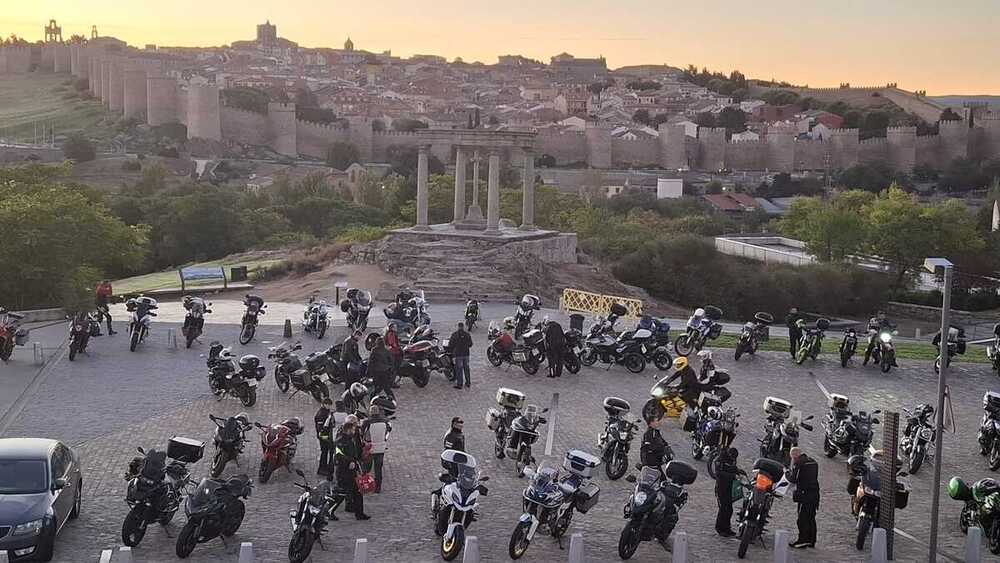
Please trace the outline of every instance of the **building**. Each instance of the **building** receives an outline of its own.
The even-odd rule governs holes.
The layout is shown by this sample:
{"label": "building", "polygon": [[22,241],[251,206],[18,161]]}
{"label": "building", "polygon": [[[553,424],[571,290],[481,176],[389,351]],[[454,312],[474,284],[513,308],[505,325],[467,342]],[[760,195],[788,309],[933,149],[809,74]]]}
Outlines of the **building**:
{"label": "building", "polygon": [[606,61],[604,57],[594,58],[577,58],[570,54],[564,52],[551,58],[550,66],[553,71],[570,74],[578,78],[590,79],[599,76],[606,75],[608,71]]}
{"label": "building", "polygon": [[590,93],[585,89],[568,89],[561,92],[557,95],[553,101],[555,109],[565,115],[586,115],[588,111],[588,102],[590,98]]}
{"label": "building", "polygon": [[278,42],[278,38],[276,26],[272,24],[271,25],[268,19],[265,24],[261,24],[257,25],[256,42],[261,45],[273,45]]}
{"label": "building", "polygon": [[760,208],[760,205],[754,198],[747,194],[727,191],[720,194],[712,194],[704,195],[703,199],[707,201],[715,210],[727,213],[742,213],[755,211]]}

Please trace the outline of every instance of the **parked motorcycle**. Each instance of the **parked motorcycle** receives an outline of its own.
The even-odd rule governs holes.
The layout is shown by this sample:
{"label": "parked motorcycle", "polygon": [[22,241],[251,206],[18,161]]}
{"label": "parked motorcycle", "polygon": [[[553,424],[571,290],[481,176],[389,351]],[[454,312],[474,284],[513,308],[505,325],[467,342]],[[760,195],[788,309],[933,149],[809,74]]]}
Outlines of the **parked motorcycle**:
{"label": "parked motorcycle", "polygon": [[722,326],[718,321],[722,320],[723,311],[715,306],[707,306],[695,310],[693,315],[687,320],[685,332],[676,338],[674,344],[675,351],[678,355],[687,356],[692,352],[700,351],[707,341],[717,339],[722,334]]}
{"label": "parked motorcycle", "polygon": [[810,357],[815,361],[821,352],[824,335],[824,331],[828,329],[830,325],[829,319],[821,318],[816,321],[816,326],[811,328],[806,326],[806,321],[802,319],[797,320],[797,325],[801,331],[801,335],[795,359],[796,363],[801,365]]}
{"label": "parked motorcycle", "polygon": [[[867,537],[872,529],[878,525],[881,505],[881,471],[875,459],[869,461],[861,454],[851,456],[848,462],[850,477],[848,484],[848,492],[852,497],[852,512],[857,519],[855,548],[859,551],[864,549]],[[894,496],[895,509],[905,509],[908,503],[909,489],[904,482],[897,481]],[[899,472],[898,477],[905,477],[907,472]],[[881,457],[881,451],[875,457]]]}
{"label": "parked motorcycle", "polygon": [[329,321],[329,308],[325,300],[316,300],[315,296],[310,296],[303,314],[303,319],[302,323],[303,329],[306,333],[314,334],[319,339],[323,338],[328,327]]}
{"label": "parked motorcycle", "polygon": [[342,300],[340,304],[341,310],[347,314],[347,323],[350,331],[360,331],[364,332],[367,328],[368,319],[373,303],[372,297],[370,292],[354,288],[347,289],[346,299]]}
{"label": "parked motorcycle", "polygon": [[[950,326],[948,335],[946,360],[948,366],[952,362],[955,355],[964,355],[967,345],[964,327]],[[938,353],[933,367],[935,374],[939,374],[942,360],[940,343],[941,339],[940,330],[932,340],[932,344],[936,349]]]}
{"label": "parked motorcycle", "polygon": [[[446,341],[439,339],[436,332],[428,325],[419,327],[414,331],[409,344],[403,347],[403,363],[411,363],[422,369],[430,371],[437,371],[450,380],[454,377],[454,364],[451,352],[446,345]],[[402,366],[401,371],[407,371]]]}
{"label": "parked motorcycle", "polygon": [[203,454],[203,442],[174,436],[168,443],[167,452],[137,448],[139,456],[132,458],[124,477],[128,484],[126,498],[129,510],[122,524],[121,535],[124,545],[132,547],[138,546],[144,536],[148,525],[155,522],[163,526],[169,523],[180,506],[181,499],[192,482],[187,464],[199,461]]}
{"label": "parked motorcycle", "polygon": [[28,331],[20,327],[21,322],[24,318],[24,315],[10,311],[0,306],[0,360],[7,362],[13,354],[14,346],[24,346],[28,338]]}
{"label": "parked motorcycle", "polygon": [[509,434],[510,436],[513,421],[519,417],[525,404],[525,395],[517,390],[502,387],[497,389],[496,402],[500,409],[491,408],[487,410],[485,421],[488,429],[494,432],[495,439],[494,450],[495,456],[499,459],[506,457],[505,448]]}
{"label": "parked motorcycle", "polygon": [[618,364],[624,365],[631,373],[639,373],[645,369],[646,362],[643,346],[643,342],[651,338],[653,334],[649,329],[639,329],[635,331],[625,333],[617,338],[614,334],[614,326],[618,318],[626,313],[625,307],[617,303],[611,306],[611,311],[607,318],[599,318],[591,327],[583,350],[580,355],[580,362],[586,366],[592,366],[598,361],[607,364],[609,368],[613,365]]}
{"label": "parked motorcycle", "polygon": [[407,341],[417,327],[430,324],[430,318],[427,311],[428,307],[422,291],[415,293],[409,290],[403,290],[397,294],[396,302],[392,303],[383,310],[389,324],[395,325],[396,331],[402,341]]}
{"label": "parked motorcycle", "polygon": [[845,328],[844,336],[840,345],[839,350],[840,358],[842,367],[846,368],[848,363],[856,352],[858,343],[858,338],[856,329],[854,327]]}
{"label": "parked motorcycle", "polygon": [[258,422],[252,423],[261,431],[261,445],[263,454],[261,459],[258,478],[260,483],[267,483],[275,470],[284,467],[289,471],[297,449],[297,437],[303,433],[304,428],[300,419],[295,416],[277,424],[265,426]]}
{"label": "parked motorcycle", "polygon": [[933,416],[934,408],[927,404],[918,404],[912,412],[903,408],[907,423],[899,444],[900,457],[907,460],[909,474],[917,474],[925,459],[934,455],[935,431]]}
{"label": "parked motorcycle", "polygon": [[515,468],[518,477],[523,477],[525,468],[537,461],[532,454],[532,446],[539,438],[538,426],[547,423],[547,419],[541,416],[549,411],[547,407],[539,411],[536,405],[527,405],[521,414],[512,421],[505,448],[507,454],[515,459]]}
{"label": "parked motorcycle", "polygon": [[481,484],[489,480],[487,476],[480,477],[475,458],[468,454],[454,450],[445,450],[441,455],[442,467],[447,471],[438,475],[443,487],[431,492],[431,517],[435,524],[434,533],[441,537],[440,551],[442,558],[446,561],[454,560],[464,547],[466,531],[475,520],[479,497],[488,495],[488,489]]}
{"label": "parked motorcycle", "polygon": [[633,556],[641,542],[655,539],[665,543],[679,520],[678,514],[688,500],[688,494],[683,488],[695,482],[698,472],[691,465],[679,460],[669,461],[663,468],[644,466],[641,470],[638,478],[631,474],[626,480],[635,484],[634,490],[625,502],[623,513],[627,523],[621,533],[618,545],[618,553],[621,559],[626,560]]}
{"label": "parked motorcycle", "polygon": [[646,316],[641,318],[633,331],[627,331],[618,336],[618,340],[622,342],[635,339],[640,345],[642,354],[647,363],[653,363],[659,369],[665,371],[671,369],[673,359],[669,352],[670,339],[669,337],[670,325],[664,320]]}
{"label": "parked motorcycle", "polygon": [[713,480],[718,477],[718,459],[722,451],[732,446],[736,436],[739,424],[737,420],[740,416],[735,408],[728,408],[723,411],[718,421],[718,425],[707,433],[704,441],[708,448],[708,452],[705,455],[708,473]]}
{"label": "parked motorcycle", "polygon": [[239,338],[240,344],[246,345],[253,339],[259,320],[259,316],[265,314],[267,306],[262,298],[258,296],[247,294],[243,301],[246,309],[241,320],[241,330]]}
{"label": "parked motorcycle", "polygon": [[870,359],[881,368],[882,373],[888,373],[893,366],[897,366],[893,337],[897,331],[885,329],[881,330],[869,329],[869,345],[867,350],[870,350],[871,357],[869,358],[867,353],[863,363],[866,365]]}
{"label": "parked motorcycle", "polygon": [[312,486],[301,469],[297,469],[296,474],[303,479],[304,483],[292,483],[303,491],[298,500],[296,509],[289,512],[292,529],[292,534],[288,548],[289,563],[301,563],[308,559],[314,544],[319,543],[322,550],[326,549],[322,542],[322,536],[326,531],[328,520],[335,517],[334,513],[346,498],[346,493],[335,488],[332,482],[328,481]]}
{"label": "parked motorcycle", "polygon": [[178,557],[183,559],[190,555],[198,543],[204,543],[220,536],[224,538],[231,537],[239,530],[245,516],[245,505],[242,499],[248,499],[252,491],[252,482],[246,474],[231,477],[225,481],[206,478],[201,481],[193,493],[186,498],[185,509],[188,520],[177,537],[175,552]]}
{"label": "parked motorcycle", "polygon": [[986,351],[987,357],[990,361],[994,372],[1000,375],[1000,323],[994,325],[993,331],[994,335],[993,343],[987,346]]}
{"label": "parked motorcycle", "polygon": [[987,461],[991,470],[996,472],[1000,467],[1000,393],[989,391],[984,394],[983,401],[984,413],[978,433],[978,439],[981,455],[987,456]]}
{"label": "parked motorcycle", "polygon": [[182,334],[185,338],[186,348],[190,348],[193,342],[202,334],[204,325],[204,315],[213,312],[208,308],[212,303],[206,303],[202,297],[185,296],[182,302],[184,307],[187,311],[182,328]]}
{"label": "parked motorcycle", "polygon": [[765,312],[757,312],[754,317],[755,320],[746,322],[743,327],[735,349],[734,357],[737,362],[744,353],[755,355],[761,343],[769,340],[769,327],[774,321],[773,316]]}
{"label": "parked motorcycle", "polygon": [[948,493],[951,498],[964,503],[959,522],[962,532],[967,533],[968,529],[972,527],[980,528],[986,537],[989,550],[993,555],[1000,555],[1000,484],[994,478],[984,478],[974,483],[971,487],[963,480],[956,476],[951,479],[948,485]]}
{"label": "parked motorcycle", "polygon": [[541,299],[537,296],[530,294],[525,294],[519,301],[515,302],[516,309],[513,322],[514,326],[513,336],[515,340],[520,340],[522,336],[532,325],[532,321],[533,313],[541,309]]}
{"label": "parked motorcycle", "polygon": [[639,430],[639,426],[635,423],[624,418],[630,411],[630,405],[626,400],[616,397],[606,397],[603,402],[603,407],[607,415],[607,419],[604,430],[599,437],[598,444],[607,477],[611,480],[617,480],[625,474],[628,468],[628,454],[635,432]]}
{"label": "parked motorcycle", "polygon": [[770,516],[773,500],[783,498],[787,492],[790,484],[785,474],[785,467],[782,463],[766,458],[760,458],[754,463],[752,474],[749,483],[744,483],[745,490],[742,507],[738,516],[738,528],[737,532],[740,542],[738,549],[738,557],[743,560],[750,545],[759,539],[763,546],[763,538]]}
{"label": "parked motorcycle", "polygon": [[85,353],[91,337],[100,334],[100,327],[92,313],[80,312],[71,318],[68,354],[68,359],[73,362],[79,353]]}
{"label": "parked motorcycle", "polygon": [[527,550],[536,532],[541,529],[560,541],[570,526],[574,509],[584,515],[597,504],[600,490],[598,485],[592,482],[593,470],[600,462],[598,458],[578,450],[572,450],[564,457],[563,468],[569,473],[564,477],[560,477],[558,469],[542,466],[536,471],[529,468],[524,473],[532,480],[522,493],[524,510],[511,536],[508,547],[508,555],[515,560],[523,556]]}
{"label": "parked motorcycle", "polygon": [[803,418],[800,412],[793,409],[792,403],[776,397],[770,396],[764,399],[763,409],[767,417],[764,427],[764,436],[759,440],[761,457],[776,461],[787,467],[790,463],[790,449],[798,445],[800,427],[810,432],[814,428],[807,422],[814,417],[810,416]]}
{"label": "parked motorcycle", "polygon": [[832,458],[839,454],[848,457],[865,453],[872,443],[874,436],[873,425],[881,423],[874,415],[879,414],[881,410],[876,410],[870,413],[863,411],[854,414],[848,409],[849,401],[844,395],[831,394],[829,401],[830,410],[824,420],[823,425],[825,432],[823,449],[826,456]]}
{"label": "parked motorcycle", "polygon": [[152,298],[144,296],[129,299],[126,303],[126,309],[130,313],[129,332],[130,338],[129,343],[130,351],[134,352],[138,344],[143,341],[148,334],[153,317],[158,316],[155,311],[158,307],[156,300]]}
{"label": "parked motorcycle", "polygon": [[238,398],[245,407],[251,407],[256,403],[257,395],[256,389],[260,380],[266,376],[266,370],[261,364],[259,357],[250,354],[242,356],[238,362],[238,372],[235,358],[229,348],[224,348],[221,343],[213,342],[210,346],[209,356],[206,363],[208,367],[208,378],[210,389],[220,399],[226,395]]}
{"label": "parked motorcycle", "polygon": [[247,440],[245,434],[252,427],[247,416],[244,412],[227,418],[217,417],[211,414],[208,415],[209,419],[217,425],[213,437],[213,441],[215,448],[210,474],[211,478],[217,478],[221,475],[229,461],[234,461],[239,465],[238,456],[242,454]]}
{"label": "parked motorcycle", "polygon": [[495,321],[490,323],[488,331],[488,337],[491,341],[486,350],[486,356],[491,365],[499,367],[505,363],[518,366],[530,375],[535,375],[545,359],[544,348],[544,334],[541,330],[534,328],[523,335],[526,339],[521,343],[516,342],[513,336],[514,324],[513,318],[509,317],[504,320],[504,329],[500,328]]}
{"label": "parked motorcycle", "polygon": [[479,301],[474,299],[469,299],[466,304],[464,315],[466,329],[471,332],[478,321],[480,317]]}

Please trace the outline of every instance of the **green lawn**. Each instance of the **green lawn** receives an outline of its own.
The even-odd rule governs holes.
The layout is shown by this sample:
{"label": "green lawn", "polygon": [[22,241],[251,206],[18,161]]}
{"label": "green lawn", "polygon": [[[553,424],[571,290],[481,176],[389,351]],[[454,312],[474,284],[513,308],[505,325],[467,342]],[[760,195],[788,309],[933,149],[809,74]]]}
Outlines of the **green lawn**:
{"label": "green lawn", "polygon": [[[166,271],[137,276],[116,281],[112,284],[116,294],[136,293],[167,289],[180,288],[179,272],[175,269]],[[252,276],[253,272],[261,268],[267,267],[283,262],[279,259],[255,260],[231,260],[224,259],[213,261],[187,265],[184,267],[195,267],[224,266],[228,280],[230,267],[243,266],[248,267],[248,277]],[[216,284],[221,282],[207,280],[203,282],[194,282],[203,284],[207,283]],[[195,284],[188,284],[195,288]]]}
{"label": "green lawn", "polygon": [[[933,362],[937,355],[936,349],[929,343],[903,342],[897,340],[896,345],[897,358],[904,359],[924,360]],[[954,358],[953,363],[989,363],[983,346],[969,346],[965,355]],[[769,341],[762,344],[760,350],[771,351],[789,351],[789,346],[787,337],[771,337]],[[710,342],[709,347],[724,348],[734,348],[738,340],[738,335],[732,334],[723,334],[716,340]],[[833,355],[838,353],[839,340],[828,338],[824,340],[823,354]],[[859,352],[863,353],[862,343],[859,343]]]}
{"label": "green lawn", "polygon": [[69,75],[60,75],[31,73],[26,75],[9,75],[0,80],[0,137],[22,142],[33,142],[36,126],[40,129],[43,124],[46,130],[53,128],[56,135],[63,135],[77,131],[84,131],[88,136],[103,138],[108,132],[107,127],[102,123],[105,112],[99,101],[85,101],[78,98],[64,99],[65,95],[75,91],[73,87],[62,84],[71,79]]}

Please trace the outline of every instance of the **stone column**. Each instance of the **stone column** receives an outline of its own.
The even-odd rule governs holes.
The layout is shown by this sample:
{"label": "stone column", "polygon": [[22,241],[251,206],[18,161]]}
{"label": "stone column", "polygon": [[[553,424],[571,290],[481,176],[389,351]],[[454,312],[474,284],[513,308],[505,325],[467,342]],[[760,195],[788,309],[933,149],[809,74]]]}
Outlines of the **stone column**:
{"label": "stone column", "polygon": [[500,158],[499,152],[495,149],[491,149],[489,156],[488,183],[488,198],[487,225],[486,234],[499,234],[499,201],[500,197],[499,190]]}
{"label": "stone column", "polygon": [[428,149],[430,148],[425,145],[420,145],[418,149],[417,192],[417,213],[416,224],[413,230],[429,230],[428,219]]}
{"label": "stone column", "polygon": [[534,182],[534,159],[532,151],[528,148],[524,148],[523,178],[522,203],[522,223],[520,227],[521,230],[535,230],[534,219],[534,201],[535,197]]}
{"label": "stone column", "polygon": [[466,222],[472,224],[484,226],[485,220],[479,203],[480,169],[480,162],[481,160],[480,153],[477,149],[473,154],[473,185],[472,202],[470,207],[466,216]]}
{"label": "stone column", "polygon": [[454,215],[453,224],[456,224],[464,220],[465,214],[466,171],[467,165],[467,158],[466,153],[463,147],[459,146],[456,149],[455,182],[454,205]]}

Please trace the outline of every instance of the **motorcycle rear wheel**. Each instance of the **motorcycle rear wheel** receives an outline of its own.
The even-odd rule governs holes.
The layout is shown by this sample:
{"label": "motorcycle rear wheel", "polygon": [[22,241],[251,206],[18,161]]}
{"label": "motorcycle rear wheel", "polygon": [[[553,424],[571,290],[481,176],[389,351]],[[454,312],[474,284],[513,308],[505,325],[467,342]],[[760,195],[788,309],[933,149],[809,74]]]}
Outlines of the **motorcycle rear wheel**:
{"label": "motorcycle rear wheel", "polygon": [[147,528],[147,523],[144,518],[145,505],[139,504],[128,512],[123,522],[121,532],[122,541],[126,546],[133,547],[137,547],[143,538]]}
{"label": "motorcycle rear wheel", "polygon": [[742,341],[738,342],[737,343],[734,352],[734,361],[738,361],[742,355],[744,350],[743,349],[744,345],[743,345]]}
{"label": "motorcycle rear wheel", "polygon": [[318,330],[317,334],[317,338],[322,340],[325,335],[327,327],[327,323],[321,323]]}
{"label": "motorcycle rear wheel", "polygon": [[586,346],[580,355],[580,360],[583,365],[588,367],[592,366],[597,362],[598,356],[595,350],[591,346]]}
{"label": "motorcycle rear wheel", "polygon": [[239,341],[241,345],[246,345],[253,339],[255,332],[255,326],[250,323],[244,325],[242,329],[239,337]]}
{"label": "motorcycle rear wheel", "polygon": [[189,330],[186,336],[186,348],[190,349],[192,344],[195,340],[197,336],[194,330]]}
{"label": "motorcycle rear wheel", "polygon": [[428,384],[429,380],[429,373],[426,369],[422,369],[416,374],[414,374],[412,378],[415,385],[419,388],[423,388]]}
{"label": "motorcycle rear wheel", "polygon": [[1000,440],[994,439],[992,446],[988,454],[988,465],[992,471],[997,471],[1000,467]]}
{"label": "motorcycle rear wheel", "polygon": [[187,558],[193,551],[197,544],[197,522],[189,520],[183,527],[177,538],[175,545],[175,553],[180,558]]}
{"label": "motorcycle rear wheel", "polygon": [[257,397],[255,388],[250,388],[240,395],[240,399],[243,406],[248,407],[252,407],[256,402]]}
{"label": "motorcycle rear wheel", "polygon": [[9,360],[12,355],[13,351],[13,345],[12,341],[0,340],[0,360],[5,362]]}
{"label": "motorcycle rear wheel", "polygon": [[692,439],[691,446],[692,444],[692,457],[696,460],[700,460],[703,456],[703,450],[701,446],[697,440]]}
{"label": "motorcycle rear wheel", "polygon": [[1000,555],[1000,521],[994,518],[994,521],[991,528],[988,540],[988,547],[991,553],[995,555]]}
{"label": "motorcycle rear wheel", "polygon": [[310,388],[310,392],[312,396],[317,402],[322,403],[324,399],[328,399],[330,397],[330,393],[328,388],[326,384],[322,382],[317,382]]}
{"label": "motorcycle rear wheel", "polygon": [[309,526],[299,525],[294,532],[289,542],[288,551],[288,555],[290,563],[301,563],[309,557],[315,540],[313,536],[313,531]]}
{"label": "motorcycle rear wheel", "polygon": [[578,357],[571,353],[564,357],[564,365],[569,373],[576,374],[580,372],[581,368],[581,363]]}
{"label": "motorcycle rear wheel", "polygon": [[68,357],[69,361],[74,361],[77,354],[77,347],[75,343],[71,343],[69,347],[69,352]]}
{"label": "motorcycle rear wheel", "polygon": [[510,538],[508,548],[508,553],[511,559],[516,560],[523,556],[530,544],[530,541],[527,537],[530,526],[530,522],[518,522]]}
{"label": "motorcycle rear wheel", "polygon": [[842,368],[846,368],[849,361],[852,355],[845,351],[841,351],[840,358],[841,360],[841,364]]}
{"label": "motorcycle rear wheel", "polygon": [[616,480],[621,478],[628,470],[628,458],[626,453],[617,449],[616,450],[611,459],[605,465],[605,471],[609,480]]}
{"label": "motorcycle rear wheel", "polygon": [[713,448],[709,453],[706,459],[707,472],[712,479],[715,480],[717,479],[717,470],[718,452],[716,448]]}
{"label": "motorcycle rear wheel", "polygon": [[530,375],[534,375],[538,372],[540,365],[536,360],[532,359],[528,359],[528,360],[520,364],[520,366],[524,372]]}
{"label": "motorcycle rear wheel", "polygon": [[660,370],[665,371],[671,369],[673,360],[665,348],[661,348],[654,353],[652,360],[655,366]]}
{"label": "motorcycle rear wheel", "polygon": [[275,470],[267,460],[261,460],[258,477],[261,484],[266,484],[273,472]]}
{"label": "motorcycle rear wheel", "polygon": [[624,560],[630,559],[634,554],[641,542],[641,538],[640,531],[641,523],[634,521],[629,521],[621,533],[618,545],[618,553],[620,558]]}
{"label": "motorcycle rear wheel", "polygon": [[280,391],[284,393],[287,392],[290,386],[290,380],[288,376],[278,367],[280,366],[275,366],[274,375],[276,385]]}
{"label": "motorcycle rear wheel", "polygon": [[235,506],[234,514],[228,518],[224,527],[221,532],[222,536],[227,537],[233,536],[239,529],[245,516],[245,504],[241,501],[237,500]]}
{"label": "motorcycle rear wheel", "polygon": [[623,358],[623,363],[627,370],[633,373],[641,373],[645,368],[646,363],[644,358],[641,354],[635,353],[630,353]]}

